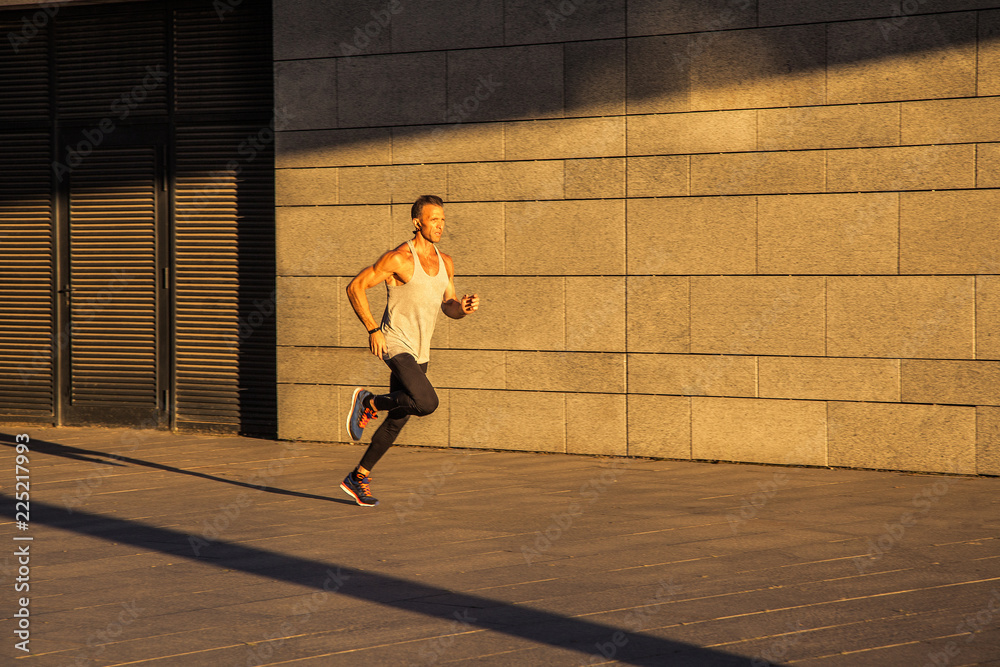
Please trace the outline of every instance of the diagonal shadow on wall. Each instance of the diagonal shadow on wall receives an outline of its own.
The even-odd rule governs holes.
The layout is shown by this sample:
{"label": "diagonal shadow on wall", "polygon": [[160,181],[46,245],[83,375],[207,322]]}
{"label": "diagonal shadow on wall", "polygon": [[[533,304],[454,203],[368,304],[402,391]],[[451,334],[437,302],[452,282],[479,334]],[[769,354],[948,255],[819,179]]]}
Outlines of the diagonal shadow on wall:
{"label": "diagonal shadow on wall", "polygon": [[[931,97],[976,96],[976,45],[997,39],[1000,19],[981,20],[975,10],[998,5],[987,1],[955,5],[939,0],[921,1],[918,15],[900,8],[899,3],[799,3],[744,0],[641,2],[574,0],[559,2],[478,3],[474,13],[461,2],[405,3],[376,30],[370,24],[384,2],[337,4],[309,0],[275,3],[276,104],[279,123],[278,168],[378,164],[378,143],[391,140],[393,163],[434,161],[431,150],[409,149],[413,159],[396,157],[398,145],[444,140],[451,131],[467,133],[466,141],[477,141],[471,125],[503,121],[845,104],[926,98],[928,82],[933,81]],[[367,27],[371,37],[354,43]],[[476,14],[463,24],[462,15]]]}

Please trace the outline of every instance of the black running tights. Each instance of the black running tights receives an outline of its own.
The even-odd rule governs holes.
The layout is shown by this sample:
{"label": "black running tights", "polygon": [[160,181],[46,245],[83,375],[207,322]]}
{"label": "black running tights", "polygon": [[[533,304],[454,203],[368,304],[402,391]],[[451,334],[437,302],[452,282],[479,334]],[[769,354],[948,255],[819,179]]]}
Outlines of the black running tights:
{"label": "black running tights", "polygon": [[402,353],[385,361],[391,370],[389,394],[375,396],[373,400],[376,410],[389,412],[376,431],[369,446],[361,460],[360,465],[370,471],[392,445],[411,415],[423,416],[431,414],[438,407],[438,396],[426,376],[427,363],[417,364],[413,355]]}

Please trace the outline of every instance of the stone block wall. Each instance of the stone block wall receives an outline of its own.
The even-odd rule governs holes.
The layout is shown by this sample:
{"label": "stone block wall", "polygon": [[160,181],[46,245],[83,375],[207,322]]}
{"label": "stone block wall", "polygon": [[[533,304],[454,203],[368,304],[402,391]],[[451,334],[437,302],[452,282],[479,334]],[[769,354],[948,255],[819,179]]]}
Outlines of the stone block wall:
{"label": "stone block wall", "polygon": [[[482,311],[460,322],[440,318],[429,373],[442,398],[438,412],[408,424],[399,443],[410,444],[991,474],[1000,472],[1000,1],[938,0],[803,2],[795,0],[390,0],[344,3],[322,0],[275,0],[275,75],[280,125],[276,143],[280,436],[291,439],[344,441],[343,415],[353,385],[385,386],[387,369],[366,351],[367,337],[345,298],[346,283],[380,253],[410,237],[409,205],[419,194],[436,193],[446,200],[447,227],[441,247],[455,258],[457,291],[481,294]],[[384,305],[384,289],[369,291],[376,317]]]}

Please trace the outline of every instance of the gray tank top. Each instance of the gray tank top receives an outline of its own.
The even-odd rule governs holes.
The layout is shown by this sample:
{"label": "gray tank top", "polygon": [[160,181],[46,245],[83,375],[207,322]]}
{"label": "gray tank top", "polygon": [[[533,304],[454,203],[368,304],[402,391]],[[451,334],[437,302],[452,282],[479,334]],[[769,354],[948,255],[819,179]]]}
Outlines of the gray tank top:
{"label": "gray tank top", "polygon": [[439,251],[435,248],[438,259],[438,273],[430,277],[423,269],[414,249],[412,241],[407,241],[414,262],[413,275],[410,281],[402,285],[390,286],[387,281],[387,305],[380,325],[386,340],[389,358],[405,352],[413,355],[420,364],[428,362],[431,339],[449,281],[444,262]]}

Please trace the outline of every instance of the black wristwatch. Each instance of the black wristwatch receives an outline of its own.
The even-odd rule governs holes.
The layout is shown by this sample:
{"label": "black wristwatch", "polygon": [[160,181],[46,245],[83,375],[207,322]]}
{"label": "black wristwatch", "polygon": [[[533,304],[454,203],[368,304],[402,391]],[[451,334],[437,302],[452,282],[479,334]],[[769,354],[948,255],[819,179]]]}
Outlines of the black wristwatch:
{"label": "black wristwatch", "polygon": [[373,328],[375,329],[368,330],[369,335],[370,335],[381,330],[380,328]]}

